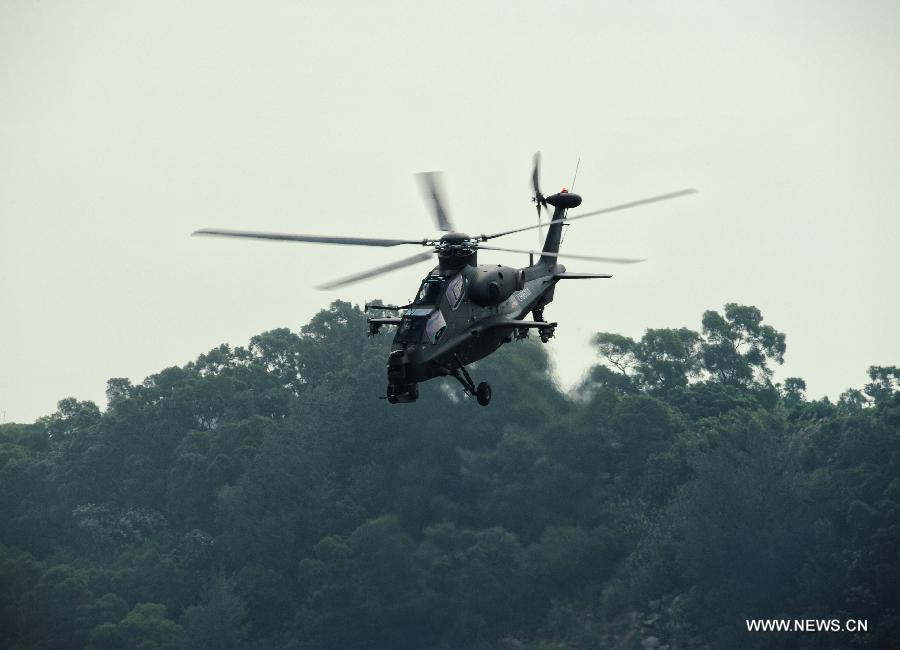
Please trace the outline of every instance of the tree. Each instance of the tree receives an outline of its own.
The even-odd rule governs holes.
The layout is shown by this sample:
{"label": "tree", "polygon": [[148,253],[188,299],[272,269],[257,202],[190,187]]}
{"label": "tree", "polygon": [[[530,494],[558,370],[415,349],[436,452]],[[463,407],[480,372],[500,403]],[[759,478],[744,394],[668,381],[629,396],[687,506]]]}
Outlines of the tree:
{"label": "tree", "polygon": [[685,386],[691,378],[698,376],[700,371],[699,344],[700,338],[698,333],[686,328],[673,329],[648,329],[639,341],[618,334],[598,333],[593,340],[604,365],[593,368],[592,380],[624,394],[635,387],[650,392],[662,392]]}
{"label": "tree", "polygon": [[784,334],[767,325],[762,324],[762,314],[757,307],[727,303],[724,316],[716,311],[705,311],[702,320],[702,326],[705,337],[701,347],[705,370],[722,383],[746,387],[755,381],[768,383],[773,371],[768,366],[769,360],[781,364],[786,347]]}
{"label": "tree", "polygon": [[785,405],[789,408],[794,408],[798,406],[805,400],[806,383],[802,378],[790,377],[785,379],[782,389],[782,397]]}
{"label": "tree", "polygon": [[871,381],[865,387],[864,391],[877,405],[886,403],[900,387],[900,370],[895,366],[871,366],[868,370],[868,375]]}
{"label": "tree", "polygon": [[687,328],[677,329],[648,329],[642,338],[637,350],[638,368],[643,384],[652,392],[663,392],[685,386],[691,378],[698,376],[700,372],[700,361],[699,354],[700,337],[698,333]]}
{"label": "tree", "polygon": [[593,341],[601,358],[613,370],[625,377],[630,378],[638,363],[638,344],[631,338],[618,334],[602,332],[595,335]]}
{"label": "tree", "polygon": [[82,627],[78,610],[92,603],[92,595],[88,586],[88,577],[85,572],[67,565],[58,565],[46,570],[35,585],[32,603],[36,620],[44,627],[42,636],[51,647],[79,647],[83,645],[89,630]]}
{"label": "tree", "polygon": [[248,630],[244,624],[246,612],[243,602],[235,593],[232,582],[219,573],[211,577],[202,604],[187,607],[182,617],[185,647],[194,650],[227,650],[241,648]]}
{"label": "tree", "polygon": [[179,625],[166,617],[166,609],[164,605],[156,603],[139,603],[117,624],[104,623],[97,626],[92,630],[88,646],[89,650],[124,650],[128,649],[151,650],[180,650],[184,632]]}
{"label": "tree", "polygon": [[302,356],[302,341],[300,337],[286,328],[280,328],[263,333],[252,338],[248,349],[262,365],[269,374],[275,377],[280,385],[298,394],[306,381],[304,363]]}
{"label": "tree", "polygon": [[54,414],[41,420],[46,430],[52,444],[61,448],[85,444],[87,438],[96,432],[96,427],[101,417],[100,411],[96,404],[90,401],[79,401],[73,398],[67,398],[58,402],[58,409]]}
{"label": "tree", "polygon": [[837,405],[838,412],[845,415],[859,415],[868,404],[870,400],[865,395],[863,392],[857,389],[846,389],[839,397]]}

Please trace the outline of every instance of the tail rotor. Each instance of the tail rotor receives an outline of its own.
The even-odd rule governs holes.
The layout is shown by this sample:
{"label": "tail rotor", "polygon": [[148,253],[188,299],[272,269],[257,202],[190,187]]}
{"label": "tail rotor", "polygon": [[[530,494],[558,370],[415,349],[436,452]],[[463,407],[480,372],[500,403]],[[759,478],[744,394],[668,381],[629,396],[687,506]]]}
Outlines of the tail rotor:
{"label": "tail rotor", "polygon": [[549,210],[546,199],[540,189],[540,170],[541,154],[539,150],[533,157],[532,185],[534,193],[531,199],[535,204],[537,215],[537,223],[539,242],[540,247],[543,243],[543,232],[541,214],[542,208],[548,212],[548,218],[550,217]]}

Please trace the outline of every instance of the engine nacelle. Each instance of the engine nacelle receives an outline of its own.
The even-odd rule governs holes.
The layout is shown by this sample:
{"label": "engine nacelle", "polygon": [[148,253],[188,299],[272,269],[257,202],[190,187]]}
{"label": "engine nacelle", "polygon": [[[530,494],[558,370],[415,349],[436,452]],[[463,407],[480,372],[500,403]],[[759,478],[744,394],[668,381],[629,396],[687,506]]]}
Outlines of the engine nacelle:
{"label": "engine nacelle", "polygon": [[468,278],[470,299],[476,304],[483,307],[497,305],[509,298],[515,290],[521,289],[524,283],[524,278],[521,271],[511,267],[498,265],[479,265],[473,269]]}

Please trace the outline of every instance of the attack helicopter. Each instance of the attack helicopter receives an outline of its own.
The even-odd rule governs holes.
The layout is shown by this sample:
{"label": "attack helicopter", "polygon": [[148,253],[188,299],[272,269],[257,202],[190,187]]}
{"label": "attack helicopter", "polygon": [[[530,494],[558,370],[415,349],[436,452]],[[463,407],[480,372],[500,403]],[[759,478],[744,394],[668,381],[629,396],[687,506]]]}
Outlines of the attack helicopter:
{"label": "attack helicopter", "polygon": [[[535,329],[544,344],[554,336],[558,323],[544,320],[544,308],[553,300],[556,284],[563,280],[609,279],[611,274],[568,272],[558,258],[631,265],[645,260],[640,259],[559,253],[563,229],[573,221],[693,194],[695,189],[684,189],[569,217],[567,211],[583,203],[580,196],[566,188],[547,197],[540,190],[540,152],[534,155],[531,182],[538,224],[489,234],[470,235],[456,230],[447,210],[437,172],[419,173],[418,177],[438,230],[445,232],[440,238],[396,239],[288,234],[203,228],[192,235],[359,246],[391,247],[409,245],[426,247],[428,251],[321,285],[319,289],[333,289],[437,258],[437,264],[422,281],[413,301],[403,306],[368,304],[364,308],[398,315],[367,318],[370,335],[376,335],[386,326],[397,327],[387,362],[387,400],[391,403],[406,403],[418,400],[418,384],[437,377],[453,377],[462,385],[465,395],[474,396],[482,407],[490,403],[493,389],[486,381],[476,384],[465,367],[487,356],[506,343],[527,337]],[[533,229],[542,229],[548,229],[536,262],[534,251],[485,245],[493,239]],[[478,250],[500,251],[529,254],[529,266],[518,268],[497,264],[478,264]],[[546,225],[541,216],[543,210],[550,216]]]}

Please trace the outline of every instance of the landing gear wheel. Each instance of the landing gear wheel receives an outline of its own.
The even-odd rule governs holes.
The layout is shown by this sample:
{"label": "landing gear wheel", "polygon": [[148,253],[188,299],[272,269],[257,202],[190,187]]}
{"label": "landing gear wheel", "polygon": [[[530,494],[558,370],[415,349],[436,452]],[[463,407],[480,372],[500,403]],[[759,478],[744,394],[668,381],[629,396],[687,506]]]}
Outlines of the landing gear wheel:
{"label": "landing gear wheel", "polygon": [[478,384],[475,392],[478,403],[483,406],[487,406],[491,402],[492,391],[490,385],[486,382],[482,382]]}

